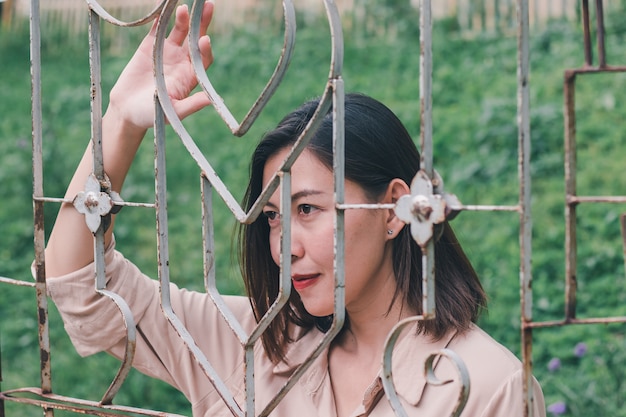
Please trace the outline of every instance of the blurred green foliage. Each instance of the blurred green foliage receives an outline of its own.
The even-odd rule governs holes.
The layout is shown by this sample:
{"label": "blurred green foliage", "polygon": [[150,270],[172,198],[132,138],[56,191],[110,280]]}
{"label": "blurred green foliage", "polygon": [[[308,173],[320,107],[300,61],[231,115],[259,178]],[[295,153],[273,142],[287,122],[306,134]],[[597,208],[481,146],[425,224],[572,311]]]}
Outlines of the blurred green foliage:
{"label": "blurred green foliage", "polygon": [[[512,36],[481,35],[470,39],[460,36],[454,24],[435,25],[434,50],[433,120],[435,143],[435,167],[444,179],[447,192],[455,193],[464,204],[516,204],[518,198],[516,102],[517,40]],[[534,320],[558,320],[563,314],[564,265],[563,70],[582,66],[581,30],[575,24],[558,21],[533,32],[531,42],[531,113],[532,147]],[[24,29],[0,32],[0,179],[0,276],[30,281],[32,242],[31,128],[28,31]],[[624,325],[596,325],[536,330],[534,346],[535,374],[544,387],[547,403],[566,401],[568,415],[626,416]],[[235,138],[210,108],[186,119],[185,126],[238,200],[242,196],[247,178],[249,156],[259,137],[299,103],[323,92],[328,73],[331,40],[325,23],[307,20],[298,31],[295,55],[282,85],[251,131],[244,138]],[[71,38],[61,33],[44,33],[42,44],[42,77],[45,194],[60,197],[90,136],[89,73],[86,38]],[[405,13],[397,30],[370,31],[368,27],[355,27],[345,33],[344,80],[348,91],[362,91],[385,102],[398,114],[418,142],[419,132],[419,35],[415,29],[415,16]],[[625,146],[626,74],[580,76],[577,83],[579,191],[582,195],[626,195]],[[490,296],[490,308],[480,325],[513,351],[520,353],[518,216],[513,213],[462,213],[453,223]],[[626,284],[619,221],[624,205],[579,206],[579,317],[626,316]],[[199,290],[203,288],[199,187],[199,171],[174,133],[168,132],[168,201],[171,276],[177,284]],[[241,27],[223,36],[213,35],[215,62],[208,74],[236,116],[242,118],[272,73],[282,45],[282,33]],[[33,289],[3,285],[0,289],[0,346],[2,354],[2,389],[39,385],[37,327]],[[49,308],[54,392],[96,400],[102,395],[117,369],[117,362],[103,354],[80,359],[72,348],[53,305]],[[156,244],[153,213],[146,209],[125,208],[115,227],[119,248],[150,275],[156,276]],[[185,399],[170,387],[133,372],[115,402],[187,414],[191,413]],[[219,198],[215,197],[216,268],[220,287],[225,293],[241,293],[242,286],[232,254],[234,220]],[[124,200],[150,202],[154,199],[153,152],[149,133],[122,193]],[[139,39],[139,29],[124,37],[129,47],[120,49],[119,42],[104,40],[103,91],[108,91]],[[610,63],[626,62],[624,19],[610,18],[607,42]],[[5,405],[7,416],[38,416],[42,411],[9,403]],[[58,206],[46,205],[46,231],[50,231]],[[582,358],[571,353],[578,342],[585,342],[588,350]],[[549,371],[547,365],[553,358],[561,359],[561,368]]]}

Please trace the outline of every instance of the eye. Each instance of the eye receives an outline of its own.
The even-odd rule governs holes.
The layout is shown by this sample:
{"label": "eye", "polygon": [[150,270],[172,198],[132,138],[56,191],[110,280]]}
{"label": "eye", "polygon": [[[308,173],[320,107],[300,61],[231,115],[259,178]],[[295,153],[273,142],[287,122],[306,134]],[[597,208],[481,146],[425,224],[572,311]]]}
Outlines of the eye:
{"label": "eye", "polygon": [[302,204],[298,206],[298,212],[301,214],[308,215],[313,213],[316,209],[317,208],[313,206],[308,204]]}
{"label": "eye", "polygon": [[267,210],[269,211],[264,211],[263,214],[267,217],[268,221],[272,221],[279,220],[279,213],[275,211],[273,211]]}

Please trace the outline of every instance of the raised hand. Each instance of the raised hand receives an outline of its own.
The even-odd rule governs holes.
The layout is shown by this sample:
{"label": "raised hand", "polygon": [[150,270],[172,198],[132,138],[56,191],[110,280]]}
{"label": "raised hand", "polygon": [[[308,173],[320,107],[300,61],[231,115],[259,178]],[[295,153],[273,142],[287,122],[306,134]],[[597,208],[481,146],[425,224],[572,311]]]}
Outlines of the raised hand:
{"label": "raised hand", "polygon": [[[112,190],[120,192],[124,181],[147,129],[152,126],[154,119],[154,102],[155,84],[153,72],[153,48],[156,30],[155,24],[121,74],[111,92],[109,106],[102,120],[103,135],[102,142],[104,169],[110,180]],[[191,94],[198,83],[190,60],[187,36],[190,18],[187,6],[180,6],[176,11],[175,24],[164,44],[163,57],[166,85],[176,111],[181,119],[211,103],[203,92]],[[84,266],[93,261],[93,235],[86,225],[84,216],[68,203],[63,203],[59,212],[46,249],[46,267],[48,278],[68,273]],[[67,189],[66,198],[71,199],[84,189],[86,180],[93,169],[91,147],[89,145]],[[205,68],[209,66],[213,59],[209,37],[203,34],[198,43]],[[205,33],[213,13],[213,4],[208,2],[204,6],[201,23],[201,33]],[[110,242],[114,220],[105,234],[105,243]]]}
{"label": "raised hand", "polygon": [[[153,98],[155,89],[153,71],[153,48],[156,30],[156,21],[118,79],[110,94],[110,103],[107,111],[108,115],[142,131],[152,126],[154,118],[154,109]],[[187,5],[177,7],[174,26],[164,43],[163,53],[164,71],[167,88],[177,113],[181,119],[210,104],[208,97],[202,92],[190,94],[198,83],[189,57],[188,34],[190,17]],[[210,41],[208,35],[204,35],[198,40],[204,67],[207,68],[212,62],[213,58]],[[201,22],[201,33],[205,33],[213,15],[213,3],[205,2]]]}

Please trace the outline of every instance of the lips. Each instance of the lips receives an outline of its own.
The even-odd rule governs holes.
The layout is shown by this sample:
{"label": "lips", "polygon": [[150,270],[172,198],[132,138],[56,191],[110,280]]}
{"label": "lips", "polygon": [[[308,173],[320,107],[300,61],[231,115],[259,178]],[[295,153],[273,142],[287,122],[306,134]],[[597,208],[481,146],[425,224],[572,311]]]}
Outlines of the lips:
{"label": "lips", "polygon": [[316,283],[320,275],[318,274],[311,274],[303,275],[297,274],[292,276],[292,280],[294,289],[298,291],[302,290]]}

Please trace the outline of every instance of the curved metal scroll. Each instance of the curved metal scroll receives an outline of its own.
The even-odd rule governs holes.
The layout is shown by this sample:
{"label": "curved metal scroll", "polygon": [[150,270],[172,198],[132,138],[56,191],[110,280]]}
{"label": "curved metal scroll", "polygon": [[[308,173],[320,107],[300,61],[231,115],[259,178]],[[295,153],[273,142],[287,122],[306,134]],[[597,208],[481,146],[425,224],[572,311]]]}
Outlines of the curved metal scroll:
{"label": "curved metal scroll", "polygon": [[118,19],[113,16],[103,7],[95,0],[86,0],[87,4],[88,4],[90,9],[103,19],[108,22],[114,25],[122,27],[129,27],[140,26],[148,22],[154,20],[158,16],[166,1],[167,0],[161,0],[161,2],[156,5],[155,8],[142,18],[132,21],[127,22]]}
{"label": "curved metal scroll", "polygon": [[[453,351],[449,349],[442,349],[429,355],[424,364],[424,374],[426,378],[426,383],[435,386],[441,386],[452,382],[455,380],[440,380],[436,375],[434,369],[435,361],[442,357],[444,357],[451,361],[457,371],[459,381],[461,385],[457,402],[450,416],[453,417],[459,417],[464,408],[470,393],[470,382],[468,370],[460,357]],[[392,358],[394,346],[403,330],[409,325],[424,319],[424,316],[414,316],[400,321],[391,331],[385,344],[383,363],[383,376],[382,381],[384,390],[392,408],[397,416],[402,417],[407,417],[408,415],[403,407],[397,394],[392,375]]]}
{"label": "curved metal scroll", "polygon": [[242,121],[238,123],[210,81],[202,64],[198,44],[200,36],[200,24],[203,7],[207,0],[198,0],[193,3],[191,11],[191,21],[189,35],[189,47],[195,72],[200,85],[211,100],[217,112],[229,127],[234,135],[242,136],[247,132],[278,87],[283,78],[291,59],[296,33],[296,20],[294,7],[291,0],[283,0],[283,7],[285,28],[283,50],[273,73],[263,90]]}
{"label": "curved metal scroll", "polygon": [[114,379],[100,401],[102,405],[107,405],[111,404],[113,399],[119,390],[131,370],[136,346],[136,325],[131,311],[124,299],[117,294],[100,288],[97,292],[102,295],[106,296],[114,302],[122,315],[127,333],[125,352],[121,365]]}
{"label": "curved metal scroll", "polygon": [[[167,221],[165,187],[164,126],[166,118],[201,169],[203,176],[222,198],[238,220],[243,223],[253,222],[260,214],[263,207],[277,188],[281,186],[283,222],[289,222],[290,204],[290,169],[332,106],[343,115],[343,85],[340,75],[343,59],[343,39],[339,14],[334,2],[327,0],[325,4],[330,24],[332,43],[332,51],[329,80],[315,113],[283,162],[248,213],[243,210],[219,178],[184,127],[175,110],[168,94],[163,72],[163,58],[162,53],[167,27],[176,7],[176,1],[172,0],[166,2],[157,23],[154,51],[155,77],[157,94],[155,127],[157,162],[157,224],[159,239],[159,274],[162,308],[168,320],[181,337],[229,408],[234,415],[241,416],[245,413],[221,380],[171,307],[169,292],[168,248],[166,239]],[[246,407],[245,415],[252,415],[254,411],[254,398],[248,394],[254,390],[253,365],[253,349],[257,340],[287,302],[291,290],[289,264],[285,263],[281,268],[281,287],[277,299],[249,336],[225,304],[215,285],[214,275],[209,272],[208,292],[244,348],[246,360]],[[325,349],[343,325],[345,306],[343,292],[343,273],[336,273],[335,319],[331,328],[309,356],[259,415],[266,416],[271,412],[307,369],[315,358]],[[291,53],[295,14],[290,0],[284,0],[284,6],[286,23],[285,47],[277,68],[269,83],[238,129],[242,135],[256,118],[279,83]],[[206,90],[211,88],[198,52],[197,40],[191,40],[190,47],[192,60],[200,82]],[[194,2],[191,23],[192,38],[199,36],[199,21],[204,0],[199,0],[200,6]],[[289,236],[282,235],[283,259],[290,259]],[[343,131],[343,117],[340,126],[335,131]]]}

